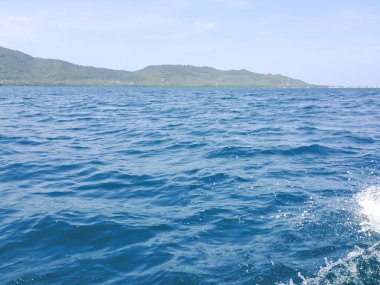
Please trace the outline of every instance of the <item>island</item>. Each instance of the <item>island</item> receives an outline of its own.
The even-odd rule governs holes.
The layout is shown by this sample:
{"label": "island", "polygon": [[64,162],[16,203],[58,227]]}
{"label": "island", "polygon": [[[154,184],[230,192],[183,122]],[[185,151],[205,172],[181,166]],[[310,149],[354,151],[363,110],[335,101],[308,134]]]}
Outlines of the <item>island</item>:
{"label": "island", "polygon": [[264,88],[296,88],[323,87],[321,86],[307,83],[301,80],[292,78],[279,74],[265,74],[255,73],[244,69],[238,70],[220,70],[210,67],[199,67],[188,65],[152,65],[136,71],[115,70],[74,64],[65,61],[54,59],[45,59],[31,56],[16,50],[0,47],[0,85],[7,85],[48,86],[104,86],[165,87],[241,87]]}

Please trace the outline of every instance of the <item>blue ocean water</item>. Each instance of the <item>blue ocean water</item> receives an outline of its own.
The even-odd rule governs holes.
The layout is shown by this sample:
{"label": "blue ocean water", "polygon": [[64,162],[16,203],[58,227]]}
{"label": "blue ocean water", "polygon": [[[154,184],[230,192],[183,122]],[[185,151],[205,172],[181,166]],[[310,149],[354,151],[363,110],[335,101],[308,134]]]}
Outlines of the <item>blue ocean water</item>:
{"label": "blue ocean water", "polygon": [[380,284],[380,189],[379,185],[380,139],[380,89],[190,89],[26,87],[0,87],[0,284],[311,284]]}

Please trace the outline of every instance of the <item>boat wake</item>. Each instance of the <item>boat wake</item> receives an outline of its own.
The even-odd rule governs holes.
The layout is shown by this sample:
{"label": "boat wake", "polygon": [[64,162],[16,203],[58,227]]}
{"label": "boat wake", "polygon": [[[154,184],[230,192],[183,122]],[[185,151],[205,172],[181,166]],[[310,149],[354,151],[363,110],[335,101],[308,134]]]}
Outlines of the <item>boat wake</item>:
{"label": "boat wake", "polygon": [[[345,284],[360,285],[376,285],[380,284],[380,242],[366,248],[357,247],[345,257],[333,262],[329,262],[326,258],[326,263],[312,278],[306,278],[299,274],[299,283],[292,280],[287,285],[293,285],[297,284],[306,285],[341,285]],[[358,216],[360,220],[361,229],[369,234],[380,234],[380,186],[370,186],[354,196]]]}

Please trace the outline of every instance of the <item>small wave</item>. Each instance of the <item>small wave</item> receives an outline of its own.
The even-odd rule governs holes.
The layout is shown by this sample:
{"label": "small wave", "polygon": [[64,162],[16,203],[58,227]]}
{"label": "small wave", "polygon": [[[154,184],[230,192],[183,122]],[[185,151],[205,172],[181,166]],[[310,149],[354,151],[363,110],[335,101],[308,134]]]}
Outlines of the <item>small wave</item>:
{"label": "small wave", "polygon": [[283,155],[301,155],[305,154],[318,155],[327,155],[331,154],[338,153],[352,154],[353,152],[345,150],[327,147],[319,144],[310,144],[312,145],[307,145],[294,148],[287,149],[280,152]]}
{"label": "small wave", "polygon": [[346,135],[344,138],[349,140],[354,143],[361,144],[372,144],[376,142],[376,140],[371,137],[368,136],[368,137],[353,135]]}
{"label": "small wave", "polygon": [[291,148],[286,148],[258,149],[246,147],[225,147],[213,151],[208,154],[207,158],[234,157],[252,157],[262,155],[276,155],[287,156],[310,155],[319,155],[317,156],[336,154],[354,154],[354,152],[340,149],[332,148],[317,144],[308,145]]}

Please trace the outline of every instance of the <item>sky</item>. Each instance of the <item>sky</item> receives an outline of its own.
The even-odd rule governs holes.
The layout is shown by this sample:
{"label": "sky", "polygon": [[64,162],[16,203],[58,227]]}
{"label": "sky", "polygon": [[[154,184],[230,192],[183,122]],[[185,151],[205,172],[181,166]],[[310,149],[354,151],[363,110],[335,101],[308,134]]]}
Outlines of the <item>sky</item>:
{"label": "sky", "polygon": [[0,0],[0,46],[18,50],[37,57],[61,59],[77,64],[134,71],[153,64],[187,64],[199,66],[210,66],[220,69],[247,69],[254,72],[280,74],[300,79],[314,84],[341,85],[351,86],[355,85],[380,86],[380,0],[324,0],[312,1],[290,0],[106,0],[57,1],[51,0]]}

